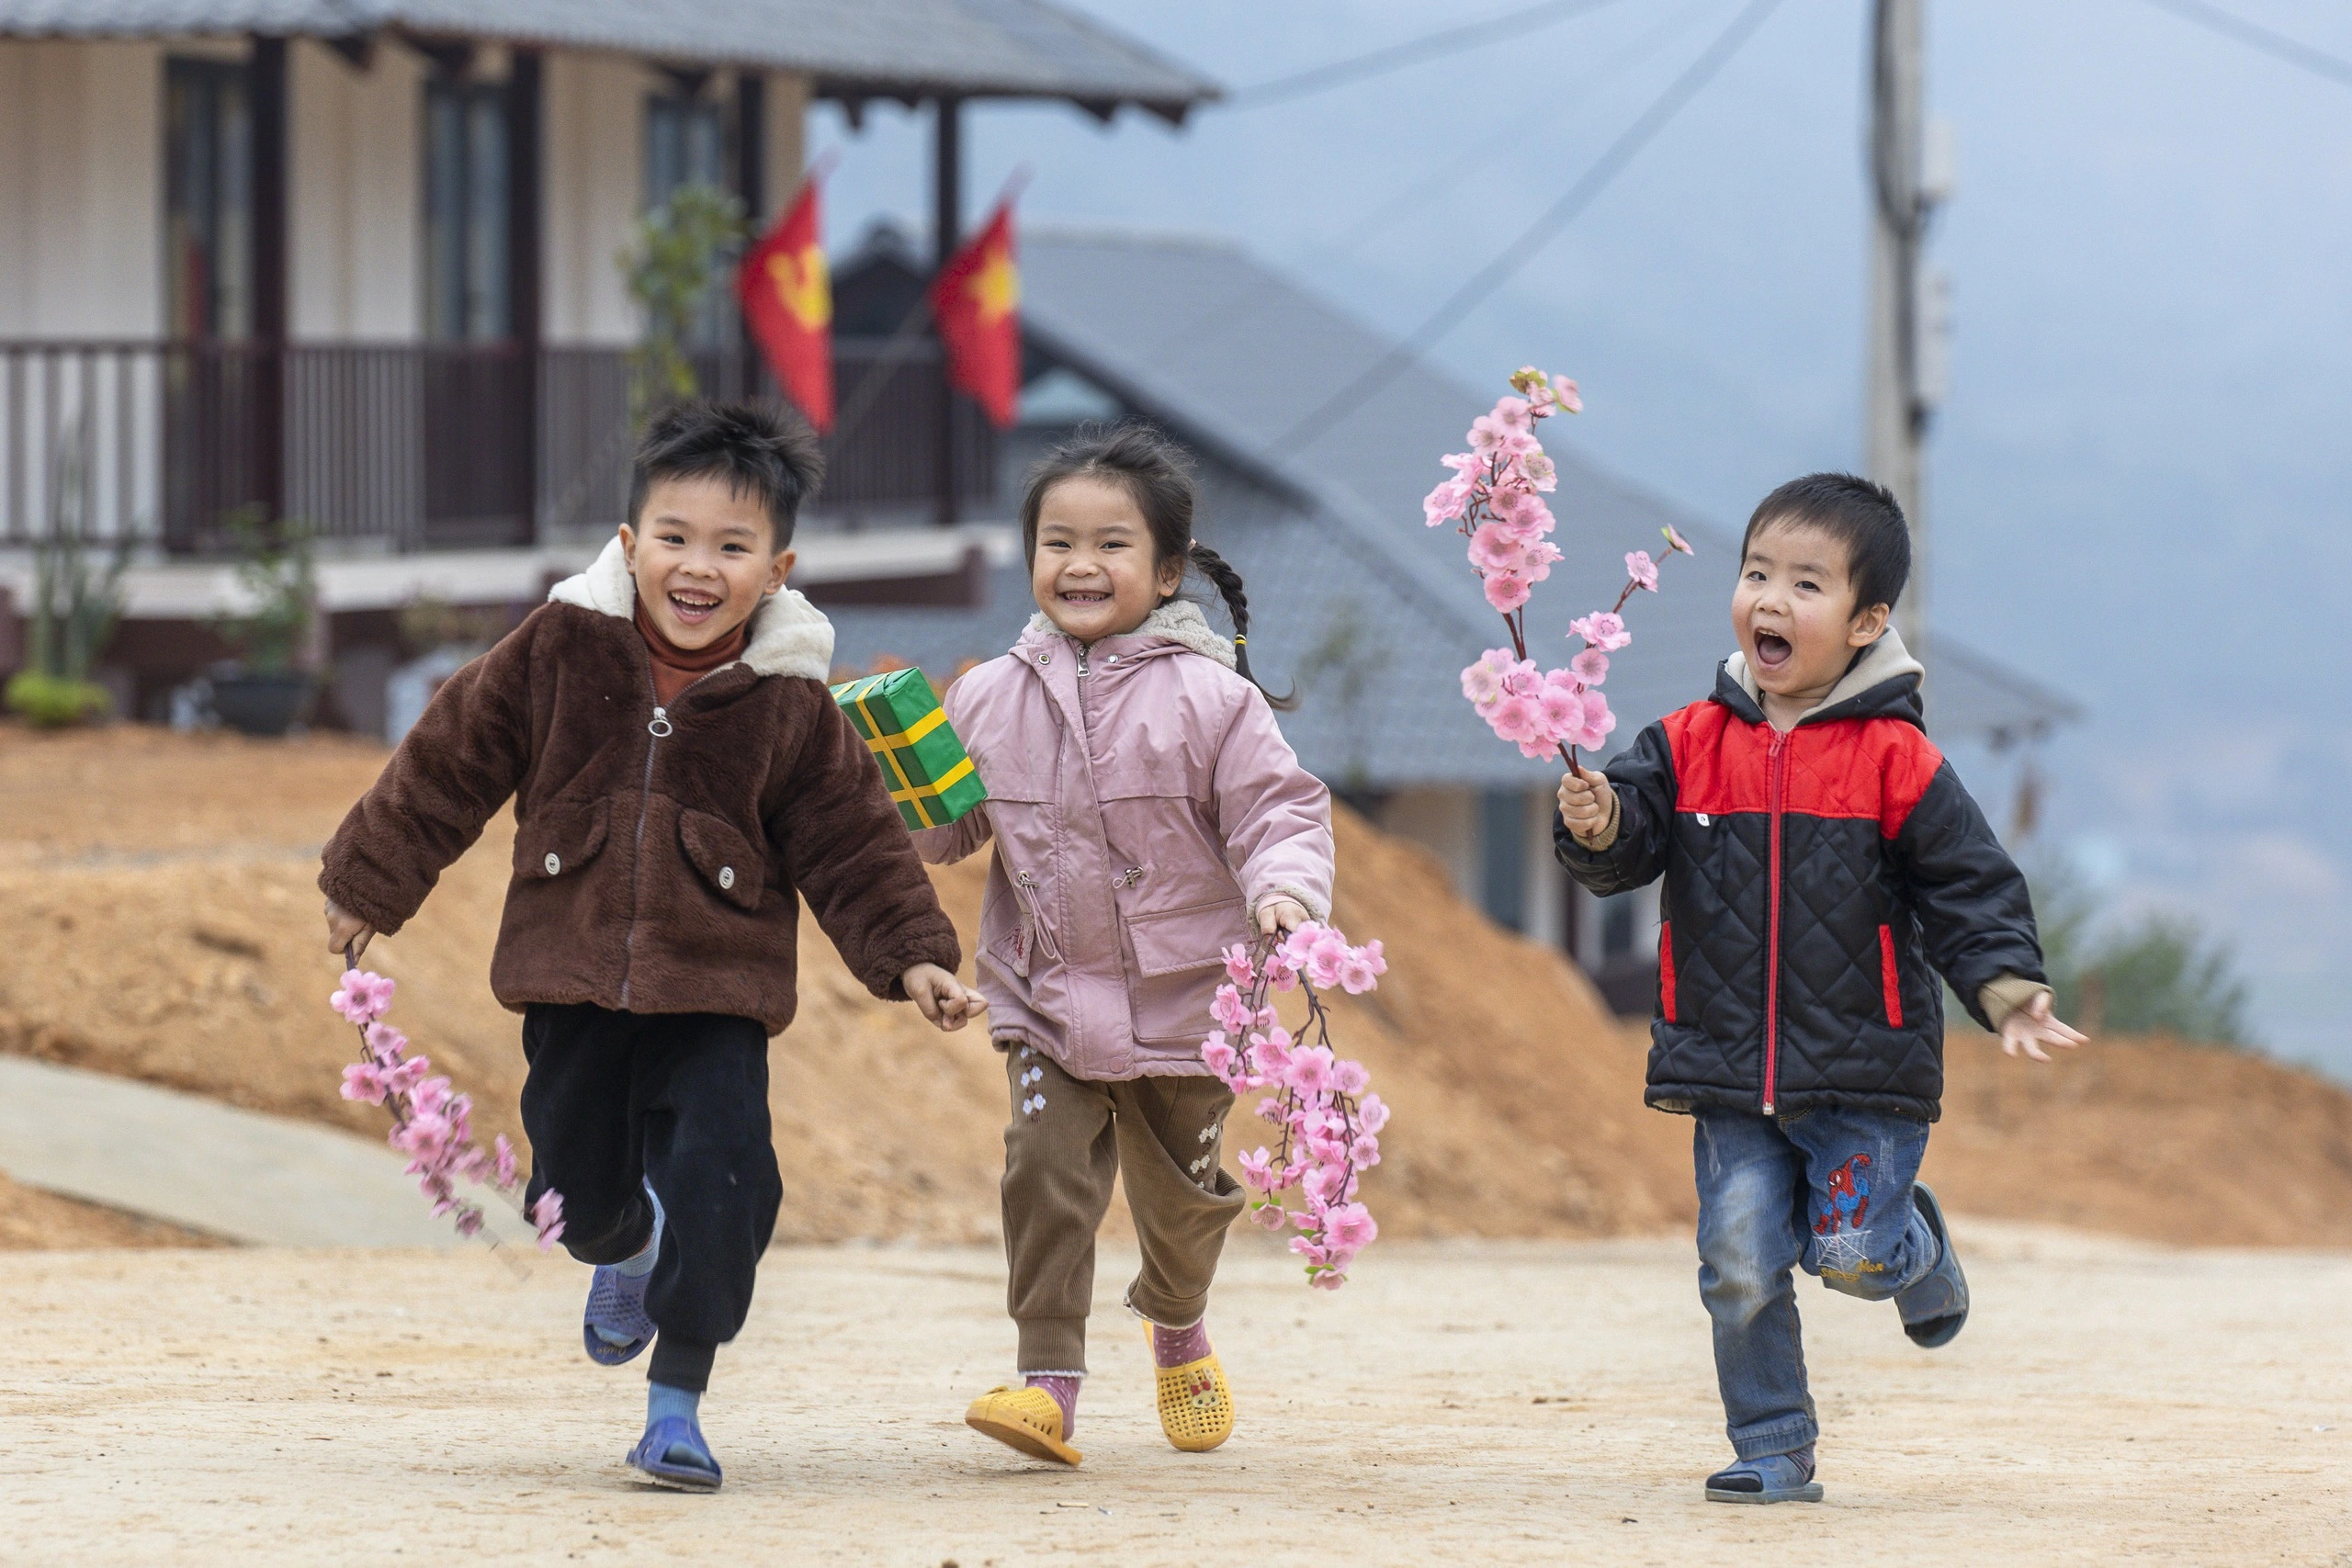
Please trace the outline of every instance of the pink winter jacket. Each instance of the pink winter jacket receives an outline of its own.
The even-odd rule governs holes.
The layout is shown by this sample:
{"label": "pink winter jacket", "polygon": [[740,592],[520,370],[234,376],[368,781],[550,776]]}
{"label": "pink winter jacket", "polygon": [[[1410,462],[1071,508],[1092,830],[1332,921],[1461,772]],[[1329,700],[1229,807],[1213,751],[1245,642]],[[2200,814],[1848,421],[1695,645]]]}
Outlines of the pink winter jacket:
{"label": "pink winter jacket", "polygon": [[1199,1055],[1227,945],[1250,940],[1259,903],[1286,894],[1318,919],[1329,918],[1334,859],[1328,790],[1300,768],[1262,694],[1232,670],[1232,649],[1190,602],[1164,604],[1136,631],[1082,648],[1036,615],[1008,655],[970,670],[949,689],[947,718],[975,760],[989,798],[955,824],[915,833],[918,850],[932,863],[951,863],[996,840],[982,907],[977,968],[993,1037],[1027,1043],[1087,1081],[1206,1073]]}

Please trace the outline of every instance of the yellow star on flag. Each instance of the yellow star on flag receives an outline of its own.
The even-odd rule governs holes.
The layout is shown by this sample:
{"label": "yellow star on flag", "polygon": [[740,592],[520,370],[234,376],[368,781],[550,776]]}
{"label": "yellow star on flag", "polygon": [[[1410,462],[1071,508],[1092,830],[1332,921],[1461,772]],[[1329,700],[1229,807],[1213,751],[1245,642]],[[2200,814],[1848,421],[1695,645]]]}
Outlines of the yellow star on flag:
{"label": "yellow star on flag", "polygon": [[984,326],[991,325],[1012,314],[1018,306],[1020,294],[1018,272],[1011,258],[1002,248],[990,249],[984,264],[973,276],[968,288],[970,295],[978,304],[979,322]]}
{"label": "yellow star on flag", "polygon": [[813,332],[824,329],[831,319],[829,271],[826,256],[820,246],[813,243],[804,247],[797,257],[781,252],[768,258],[767,269],[778,300],[804,330]]}

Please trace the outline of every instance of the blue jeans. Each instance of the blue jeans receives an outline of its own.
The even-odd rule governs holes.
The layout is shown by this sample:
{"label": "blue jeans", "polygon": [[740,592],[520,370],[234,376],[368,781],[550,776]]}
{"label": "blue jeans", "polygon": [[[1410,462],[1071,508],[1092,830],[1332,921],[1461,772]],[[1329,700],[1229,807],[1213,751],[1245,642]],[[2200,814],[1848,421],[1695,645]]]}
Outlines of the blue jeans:
{"label": "blue jeans", "polygon": [[1728,1436],[1742,1460],[1791,1451],[1815,1442],[1818,1428],[1806,1379],[1791,1269],[1801,1267],[1833,1290],[1865,1300],[1888,1300],[1931,1271],[1940,1259],[1940,1246],[1915,1208],[1911,1190],[1928,1139],[1928,1123],[1894,1115],[1840,1109],[1809,1111],[1786,1120],[1703,1108],[1695,1113],[1694,1157],[1699,1201],[1700,1290],[1713,1322],[1713,1348]]}

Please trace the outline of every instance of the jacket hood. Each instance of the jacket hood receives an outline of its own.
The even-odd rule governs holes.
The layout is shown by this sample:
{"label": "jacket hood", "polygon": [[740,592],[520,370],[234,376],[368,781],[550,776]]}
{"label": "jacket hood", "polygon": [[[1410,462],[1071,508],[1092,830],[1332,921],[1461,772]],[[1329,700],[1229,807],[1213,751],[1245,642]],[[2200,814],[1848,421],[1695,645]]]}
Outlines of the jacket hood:
{"label": "jacket hood", "polygon": [[[1799,725],[1841,719],[1884,716],[1900,718],[1924,728],[1924,710],[1920,694],[1924,667],[1910,653],[1892,624],[1875,640],[1862,649],[1825,698],[1796,719]],[[1765,722],[1759,688],[1742,651],[1735,651],[1721,665],[1713,697],[1751,723]]]}
{"label": "jacket hood", "polygon": [[[835,638],[830,621],[801,593],[787,587],[766,599],[751,615],[742,661],[759,676],[778,675],[825,681],[830,675]],[[616,536],[584,571],[559,581],[548,591],[548,602],[571,604],[623,619],[633,619],[637,592],[620,539]]]}
{"label": "jacket hood", "polygon": [[[1137,651],[1171,644],[1209,658],[1229,670],[1237,666],[1232,642],[1211,627],[1198,604],[1177,598],[1159,606],[1134,631],[1101,639],[1101,645],[1109,646],[1114,652],[1123,652],[1132,643]],[[1034,615],[1015,645],[1014,651],[1032,647],[1046,638],[1065,637],[1041,611]]]}

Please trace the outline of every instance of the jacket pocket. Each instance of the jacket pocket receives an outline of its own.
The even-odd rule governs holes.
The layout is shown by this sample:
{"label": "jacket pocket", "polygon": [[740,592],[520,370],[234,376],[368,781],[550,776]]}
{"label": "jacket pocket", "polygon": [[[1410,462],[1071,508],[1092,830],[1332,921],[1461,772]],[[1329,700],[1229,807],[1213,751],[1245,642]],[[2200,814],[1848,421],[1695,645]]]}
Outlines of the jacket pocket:
{"label": "jacket pocket", "polygon": [[1234,897],[1179,908],[1125,915],[1125,923],[1139,976],[1130,992],[1134,1032],[1138,1042],[1195,1043],[1212,1027],[1208,1010],[1224,976],[1221,953],[1233,942],[1248,941],[1244,899]]}
{"label": "jacket pocket", "polygon": [[1892,927],[1882,923],[1878,930],[1883,1002],[1886,1021],[1891,1027],[1901,1028],[1904,1022],[1899,973]]}
{"label": "jacket pocket", "polygon": [[681,811],[679,821],[680,843],[686,859],[722,898],[746,910],[757,908],[764,886],[764,853],[727,820],[712,814],[688,808]]}
{"label": "jacket pocket", "polygon": [[1666,1023],[1677,1022],[1676,971],[1671,936],[1671,920],[1661,921],[1658,943],[1658,995],[1659,1015]]}
{"label": "jacket pocket", "polygon": [[589,863],[603,848],[608,833],[609,802],[602,799],[590,803],[551,804],[534,811],[529,820],[518,826],[512,865],[517,875],[545,880],[571,874]]}

